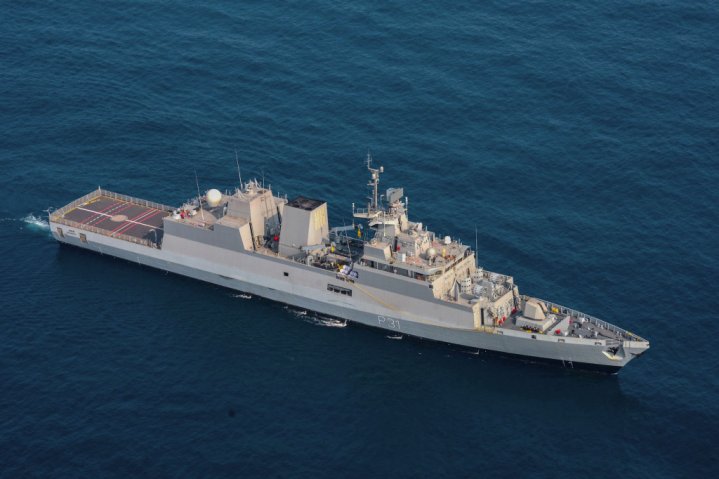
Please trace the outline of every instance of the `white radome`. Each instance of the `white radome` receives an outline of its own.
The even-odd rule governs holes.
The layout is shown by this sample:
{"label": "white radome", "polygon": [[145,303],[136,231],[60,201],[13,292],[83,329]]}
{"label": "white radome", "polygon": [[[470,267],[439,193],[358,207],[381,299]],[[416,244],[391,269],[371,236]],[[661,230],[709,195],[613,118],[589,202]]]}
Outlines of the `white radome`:
{"label": "white radome", "polygon": [[215,207],[219,205],[222,200],[222,194],[219,190],[215,189],[209,189],[206,194],[206,201],[210,207]]}

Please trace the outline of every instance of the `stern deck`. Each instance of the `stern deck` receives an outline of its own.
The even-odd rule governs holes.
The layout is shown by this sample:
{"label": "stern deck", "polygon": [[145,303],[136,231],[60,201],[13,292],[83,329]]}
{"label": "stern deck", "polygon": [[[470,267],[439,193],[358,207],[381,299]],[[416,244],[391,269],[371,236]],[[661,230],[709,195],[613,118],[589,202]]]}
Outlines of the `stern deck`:
{"label": "stern deck", "polygon": [[161,244],[163,233],[163,218],[171,214],[172,208],[168,206],[99,189],[73,202],[62,208],[53,212],[50,216],[51,221],[69,226],[79,230],[92,232],[149,246],[157,247]]}

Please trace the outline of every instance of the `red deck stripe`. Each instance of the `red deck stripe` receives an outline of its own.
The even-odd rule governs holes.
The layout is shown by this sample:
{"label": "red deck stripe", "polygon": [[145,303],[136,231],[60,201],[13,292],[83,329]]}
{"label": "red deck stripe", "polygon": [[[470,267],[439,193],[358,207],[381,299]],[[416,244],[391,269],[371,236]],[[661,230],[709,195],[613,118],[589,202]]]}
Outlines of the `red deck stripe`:
{"label": "red deck stripe", "polygon": [[91,216],[80,222],[80,224],[84,224],[102,215],[100,214],[111,208],[114,206],[118,205],[118,202],[112,202],[110,205],[98,211],[96,211],[96,214]]}
{"label": "red deck stripe", "polygon": [[145,215],[149,214],[152,210],[144,210],[132,218],[123,221],[118,227],[111,231],[111,234],[113,234],[124,228],[130,224],[133,224],[129,222],[131,221],[135,221],[139,219]]}
{"label": "red deck stripe", "polygon": [[148,217],[155,215],[159,212],[162,212],[162,210],[157,210],[152,209],[145,211],[134,217],[130,219],[125,221],[125,223],[121,225],[110,233],[113,235],[119,233],[120,231],[131,226],[136,224],[131,221],[138,221],[146,219]]}
{"label": "red deck stripe", "polygon": [[[141,219],[144,221],[148,219],[157,215],[158,214],[164,212],[161,210],[157,210],[152,214]],[[137,223],[131,223],[129,227],[128,228],[123,230],[122,234],[128,233],[127,232],[138,225]]]}
{"label": "red deck stripe", "polygon": [[[117,206],[124,205],[111,213],[113,216],[127,209],[133,205],[130,203],[116,203],[115,206]],[[88,225],[101,217],[104,219],[107,214],[109,216],[109,211],[108,209],[108,213],[103,213],[102,215],[98,215],[92,220],[86,223]]]}

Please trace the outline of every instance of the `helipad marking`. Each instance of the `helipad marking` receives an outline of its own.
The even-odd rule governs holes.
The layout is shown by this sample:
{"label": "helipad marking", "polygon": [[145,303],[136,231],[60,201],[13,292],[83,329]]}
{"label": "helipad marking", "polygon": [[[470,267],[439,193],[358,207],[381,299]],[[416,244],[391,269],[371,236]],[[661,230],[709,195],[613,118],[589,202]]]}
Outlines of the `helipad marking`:
{"label": "helipad marking", "polygon": [[[156,228],[161,227],[156,225],[152,225],[128,219],[124,220],[129,223],[132,223],[136,225],[140,225],[145,226],[151,228]],[[77,209],[94,213],[98,213],[97,211],[83,208],[81,207],[77,207]],[[111,215],[104,213],[99,213],[99,215],[108,217],[112,218],[113,215]],[[158,212],[162,212],[162,210],[154,210]],[[148,213],[152,212],[153,210],[151,210],[146,213]]]}

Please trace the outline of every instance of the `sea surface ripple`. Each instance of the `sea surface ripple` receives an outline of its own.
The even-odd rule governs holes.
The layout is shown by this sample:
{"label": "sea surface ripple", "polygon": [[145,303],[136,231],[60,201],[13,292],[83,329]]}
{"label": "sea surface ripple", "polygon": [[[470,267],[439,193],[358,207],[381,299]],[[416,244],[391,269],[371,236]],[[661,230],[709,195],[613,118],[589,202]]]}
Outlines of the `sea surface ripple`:
{"label": "sea surface ripple", "polygon": [[[0,261],[3,279],[0,283],[0,476],[5,477],[525,477],[711,477],[719,472],[714,452],[719,429],[717,311],[719,195],[719,10],[713,2],[631,0],[595,2],[501,1],[483,2],[317,1],[29,1],[4,3],[0,36]],[[263,178],[278,192],[326,199],[333,222],[351,221],[351,202],[362,203],[366,194],[363,158],[369,148],[386,171],[381,186],[403,186],[410,199],[410,215],[436,231],[473,243],[477,226],[480,263],[489,270],[512,273],[524,293],[555,300],[614,322],[651,340],[652,350],[614,377],[575,373],[414,340],[392,341],[381,331],[338,324],[260,299],[56,244],[49,236],[45,210],[63,205],[98,186],[173,205],[195,194],[195,170],[202,188],[235,186],[235,149],[245,177]]]}

